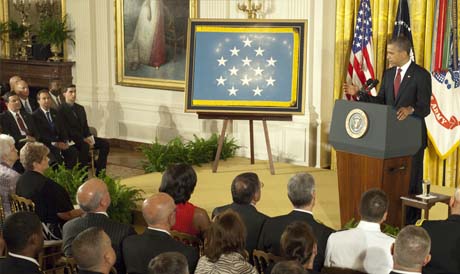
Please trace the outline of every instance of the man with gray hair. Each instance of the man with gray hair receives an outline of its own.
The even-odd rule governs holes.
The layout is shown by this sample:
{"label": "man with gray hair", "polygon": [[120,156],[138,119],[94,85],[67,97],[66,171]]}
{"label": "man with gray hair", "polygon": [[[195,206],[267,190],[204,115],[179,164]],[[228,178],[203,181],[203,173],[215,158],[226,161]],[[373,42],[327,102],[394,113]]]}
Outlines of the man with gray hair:
{"label": "man with gray hair", "polygon": [[111,240],[101,227],[91,227],[78,234],[72,246],[72,253],[77,264],[78,270],[78,274],[109,274],[113,265],[114,265],[116,258],[115,252],[111,244]]}
{"label": "man with gray hair", "polygon": [[381,232],[380,227],[382,223],[386,220],[389,202],[386,194],[382,190],[376,189],[370,189],[362,194],[360,204],[359,211],[361,219],[357,227],[352,229],[336,232],[331,234],[327,243],[325,261],[324,265],[330,267],[347,268],[367,273],[380,274],[387,274],[392,269],[393,265],[392,256],[390,252],[391,247],[394,242],[393,238]]}
{"label": "man with gray hair", "polygon": [[290,178],[287,188],[288,192],[288,197],[294,208],[289,214],[271,218],[266,221],[263,227],[259,239],[258,248],[276,255],[281,255],[280,240],[284,229],[291,223],[295,221],[303,221],[310,225],[313,231],[317,241],[318,254],[315,258],[313,268],[316,271],[320,271],[324,262],[325,250],[328,237],[333,231],[332,229],[315,220],[312,212],[316,199],[315,184],[313,176],[307,173],[299,173]]}
{"label": "man with gray hair", "polygon": [[87,228],[94,227],[101,227],[109,237],[117,256],[115,267],[118,273],[125,273],[125,269],[122,256],[122,242],[127,236],[135,234],[134,229],[129,225],[120,223],[110,219],[107,213],[107,209],[109,208],[111,201],[107,186],[103,181],[97,178],[91,178],[79,187],[77,194],[77,200],[80,207],[86,213],[82,217],[76,218],[65,223],[63,227],[63,250],[65,255],[70,257],[73,256],[71,247],[76,236]]}
{"label": "man with gray hair", "polygon": [[166,252],[157,256],[151,260],[148,266],[148,274],[189,274],[188,265],[187,260],[185,256],[178,252]]}
{"label": "man with gray hair", "polygon": [[457,188],[452,198],[451,196],[449,205],[451,210],[451,215],[445,220],[422,221],[417,224],[420,225],[428,232],[432,241],[431,252],[432,256],[431,260],[423,269],[423,274],[452,273],[460,273],[460,188]]}
{"label": "man with gray hair", "polygon": [[422,273],[422,267],[426,265],[430,261],[431,257],[430,252],[431,240],[427,232],[423,228],[412,225],[410,225],[403,228],[399,233],[391,249],[393,256],[393,260],[394,264],[393,269],[389,274],[408,273],[414,274]]}

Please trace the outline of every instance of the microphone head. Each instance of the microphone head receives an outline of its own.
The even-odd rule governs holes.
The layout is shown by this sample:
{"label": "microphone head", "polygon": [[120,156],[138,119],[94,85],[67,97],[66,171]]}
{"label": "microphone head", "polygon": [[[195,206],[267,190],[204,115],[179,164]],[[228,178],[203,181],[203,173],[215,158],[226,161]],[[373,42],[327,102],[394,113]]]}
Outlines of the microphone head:
{"label": "microphone head", "polygon": [[368,86],[372,84],[374,80],[370,78],[368,79],[367,80],[365,84],[365,86]]}
{"label": "microphone head", "polygon": [[380,80],[375,79],[371,81],[373,82],[369,85],[369,89],[373,88],[378,85],[379,81]]}

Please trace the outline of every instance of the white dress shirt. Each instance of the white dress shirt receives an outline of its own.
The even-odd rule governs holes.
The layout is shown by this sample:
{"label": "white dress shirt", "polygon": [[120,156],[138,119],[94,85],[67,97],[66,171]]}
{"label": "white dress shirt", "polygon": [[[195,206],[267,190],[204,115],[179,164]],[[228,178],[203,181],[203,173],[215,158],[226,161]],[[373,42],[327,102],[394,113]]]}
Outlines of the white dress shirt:
{"label": "white dress shirt", "polygon": [[391,252],[391,246],[395,239],[385,234],[380,231],[380,224],[365,221],[361,221],[356,228],[337,232],[331,234],[327,243],[325,259],[324,265],[330,267],[348,268],[368,273],[379,274],[387,274],[393,269],[393,262]]}
{"label": "white dress shirt", "polygon": [[33,258],[17,254],[10,252],[8,252],[8,254],[9,256],[18,258],[26,260],[31,262],[35,264],[39,267],[40,267],[40,266],[37,260]]}
{"label": "white dress shirt", "polygon": [[409,61],[405,64],[403,66],[399,67],[396,68],[395,79],[396,77],[398,68],[402,69],[401,70],[401,82],[403,81],[405,74],[406,73],[408,69],[411,64],[412,61],[409,58]]}

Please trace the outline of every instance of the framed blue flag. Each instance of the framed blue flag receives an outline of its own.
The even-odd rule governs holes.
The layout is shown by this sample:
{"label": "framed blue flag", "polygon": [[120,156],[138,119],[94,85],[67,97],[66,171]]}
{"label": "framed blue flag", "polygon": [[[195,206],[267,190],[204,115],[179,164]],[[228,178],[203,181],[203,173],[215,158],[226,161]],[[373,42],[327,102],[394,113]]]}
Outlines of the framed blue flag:
{"label": "framed blue flag", "polygon": [[253,113],[303,114],[304,110],[305,79],[304,78],[306,51],[306,37],[307,21],[241,20],[230,20],[190,19],[188,27],[188,46],[186,71],[185,110],[189,112],[220,112]]}

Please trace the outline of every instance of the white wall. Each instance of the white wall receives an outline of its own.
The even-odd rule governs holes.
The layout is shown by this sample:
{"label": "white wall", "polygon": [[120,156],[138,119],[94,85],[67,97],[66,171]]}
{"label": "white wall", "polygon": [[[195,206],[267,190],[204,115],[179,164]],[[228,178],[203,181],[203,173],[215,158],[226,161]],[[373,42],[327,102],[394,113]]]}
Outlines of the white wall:
{"label": "white wall", "polygon": [[[90,123],[98,128],[101,136],[144,142],[151,142],[156,137],[161,141],[166,141],[177,135],[190,139],[194,134],[204,137],[216,132],[220,132],[222,121],[206,120],[198,120],[196,114],[184,113],[184,92],[128,87],[115,85],[115,9],[114,0],[80,0],[66,2],[72,26],[76,31],[76,47],[69,51],[69,57],[76,61],[74,76],[78,91],[78,101],[86,107]],[[335,21],[335,0],[261,0],[264,8],[261,18],[272,19],[308,19],[306,86],[305,116],[294,116],[293,122],[268,122],[274,160],[287,161],[310,166],[327,166],[330,162],[327,134],[331,120],[333,100],[333,81]],[[199,14],[201,18],[245,18],[245,15],[236,8],[238,0],[199,0]],[[229,132],[243,148],[239,151],[240,155],[249,156],[249,138],[248,121],[235,121]],[[257,159],[267,159],[262,124],[256,121],[254,125],[255,139],[255,155]]]}

